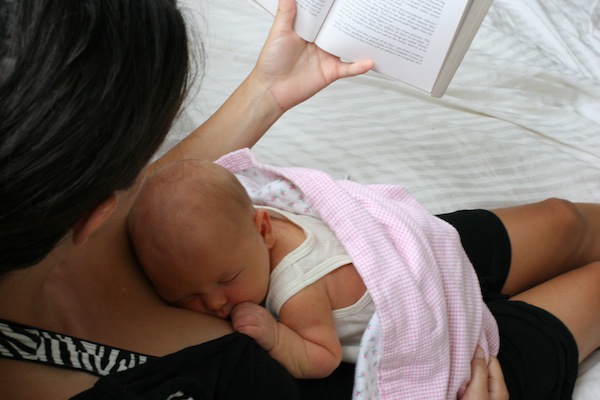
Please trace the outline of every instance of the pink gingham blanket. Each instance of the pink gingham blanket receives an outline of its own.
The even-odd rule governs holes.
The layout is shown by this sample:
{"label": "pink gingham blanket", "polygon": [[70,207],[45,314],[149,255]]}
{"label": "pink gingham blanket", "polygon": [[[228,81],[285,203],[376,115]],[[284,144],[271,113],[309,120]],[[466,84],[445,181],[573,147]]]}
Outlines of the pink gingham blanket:
{"label": "pink gingham blanket", "polygon": [[357,362],[354,398],[409,399],[456,399],[463,391],[470,377],[470,363],[478,343],[488,353],[497,354],[499,342],[496,322],[482,300],[476,275],[462,247],[457,233],[453,227],[432,215],[402,187],[389,185],[363,185],[345,180],[339,181],[320,171],[302,168],[280,168],[259,163],[248,150],[244,149],[225,156],[217,162],[236,174],[255,202],[320,217],[330,226],[346,249],[370,293],[376,307],[376,313],[361,342],[361,359]]}

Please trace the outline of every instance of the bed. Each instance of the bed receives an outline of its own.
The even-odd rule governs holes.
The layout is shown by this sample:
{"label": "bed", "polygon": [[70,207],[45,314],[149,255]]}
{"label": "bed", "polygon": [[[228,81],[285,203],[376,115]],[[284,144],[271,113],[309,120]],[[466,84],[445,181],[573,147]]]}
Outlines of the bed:
{"label": "bed", "polygon": [[[563,197],[576,201],[600,202],[600,0],[496,0],[444,97],[436,99],[374,73],[337,82],[313,98],[287,113],[252,150],[262,162],[283,166],[305,166],[325,171],[337,178],[345,178],[364,183],[390,183],[403,185],[433,213],[476,207],[490,208],[540,200],[549,197]],[[186,0],[185,4],[207,51],[206,72],[200,90],[194,91],[161,151],[168,149],[215,111],[252,68],[273,19],[247,0]],[[600,399],[600,354],[598,350],[581,365],[574,400]]]}

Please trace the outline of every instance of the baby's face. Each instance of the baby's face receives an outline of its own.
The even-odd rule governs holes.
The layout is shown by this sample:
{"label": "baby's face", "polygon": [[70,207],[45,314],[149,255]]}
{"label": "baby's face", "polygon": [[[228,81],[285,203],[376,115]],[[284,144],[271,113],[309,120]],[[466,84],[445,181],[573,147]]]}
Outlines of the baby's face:
{"label": "baby's face", "polygon": [[270,269],[270,260],[269,251],[261,235],[257,231],[235,240],[229,240],[223,237],[216,237],[202,251],[202,256],[191,254],[185,257],[177,257],[168,266],[162,265],[158,268],[147,267],[146,272],[152,282],[157,293],[167,302],[175,306],[199,312],[211,314],[224,319],[228,318],[234,306],[243,302],[259,304],[265,299],[269,285]]}

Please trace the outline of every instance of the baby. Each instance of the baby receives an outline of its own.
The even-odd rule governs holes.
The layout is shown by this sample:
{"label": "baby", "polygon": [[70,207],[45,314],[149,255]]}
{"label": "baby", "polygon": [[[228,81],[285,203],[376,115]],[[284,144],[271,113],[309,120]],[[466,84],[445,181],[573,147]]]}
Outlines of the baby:
{"label": "baby", "polygon": [[[363,282],[345,251],[329,228],[320,220],[309,216],[297,215],[267,207],[254,207],[244,188],[233,174],[217,164],[199,161],[185,161],[159,171],[144,185],[131,213],[129,227],[133,246],[146,273],[158,294],[167,302],[175,306],[231,319],[234,329],[251,337],[297,378],[316,378],[328,376],[342,361],[356,362],[361,337],[374,311],[374,306]],[[265,300],[267,309],[260,306]]]}
{"label": "baby", "polygon": [[[154,288],[165,301],[179,307],[231,319],[234,329],[251,337],[297,378],[327,377],[343,359],[354,363],[362,339],[370,321],[377,302],[377,320],[382,321],[380,355],[393,375],[388,387],[408,395],[425,385],[454,399],[468,382],[470,358],[479,343],[492,353],[498,350],[497,336],[502,340],[498,355],[511,395],[524,398],[564,398],[572,393],[578,362],[599,346],[595,328],[598,321],[594,293],[578,289],[584,281],[596,282],[599,268],[598,235],[600,224],[600,207],[595,204],[579,204],[556,200],[496,210],[465,210],[433,216],[400,186],[360,184],[335,180],[316,170],[263,166],[242,150],[220,161],[247,178],[255,193],[267,202],[277,201],[277,187],[266,188],[270,182],[287,183],[284,187],[300,196],[298,211],[313,209],[327,221],[254,204],[234,174],[216,164],[189,160],[159,170],[144,184],[130,214],[129,228],[132,244]],[[363,362],[372,351],[361,351],[358,365]],[[562,292],[571,293],[572,299],[556,298]]]}

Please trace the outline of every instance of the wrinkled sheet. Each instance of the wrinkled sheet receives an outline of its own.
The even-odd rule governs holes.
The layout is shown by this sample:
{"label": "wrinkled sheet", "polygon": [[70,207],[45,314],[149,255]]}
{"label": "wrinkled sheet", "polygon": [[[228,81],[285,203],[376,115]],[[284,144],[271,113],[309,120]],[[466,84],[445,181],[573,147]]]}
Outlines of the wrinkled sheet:
{"label": "wrinkled sheet", "polygon": [[[406,187],[432,214],[474,207],[491,208],[536,201],[549,197],[562,197],[577,201],[600,202],[600,3],[596,0],[496,0],[444,97],[435,99],[373,73],[337,82],[282,117],[252,150],[260,160],[273,165],[307,167],[322,170],[339,179],[349,178],[360,183],[399,184]],[[187,106],[168,138],[163,151],[172,146],[215,111],[252,68],[271,24],[271,18],[247,0],[185,0],[188,18],[198,38],[202,38],[207,57],[202,85],[191,93]],[[595,352],[580,368],[574,400],[600,399],[600,352]]]}

